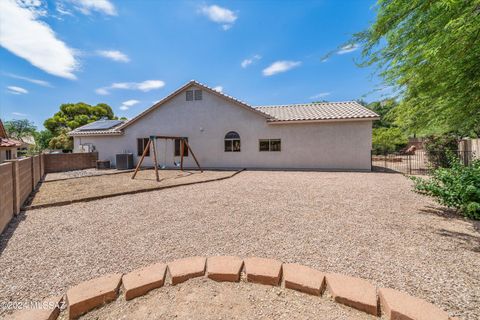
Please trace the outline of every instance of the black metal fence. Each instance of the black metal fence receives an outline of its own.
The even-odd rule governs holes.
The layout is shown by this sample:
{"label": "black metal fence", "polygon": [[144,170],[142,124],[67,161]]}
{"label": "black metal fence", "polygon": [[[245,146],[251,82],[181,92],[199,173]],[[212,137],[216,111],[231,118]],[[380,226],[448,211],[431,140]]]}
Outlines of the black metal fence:
{"label": "black metal fence", "polygon": [[[441,166],[446,166],[448,163],[448,158],[446,155],[445,151],[431,152],[428,153],[424,150],[417,150],[411,154],[402,154],[398,153],[388,154],[372,154],[372,171],[391,172],[396,172],[414,175],[427,175],[434,168]],[[475,153],[471,151],[452,151],[463,164],[468,165],[475,159]]]}

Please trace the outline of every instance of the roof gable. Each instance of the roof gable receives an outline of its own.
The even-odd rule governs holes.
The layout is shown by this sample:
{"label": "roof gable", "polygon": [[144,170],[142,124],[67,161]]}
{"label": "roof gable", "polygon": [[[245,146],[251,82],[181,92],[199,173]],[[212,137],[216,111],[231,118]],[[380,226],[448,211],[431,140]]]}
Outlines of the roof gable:
{"label": "roof gable", "polygon": [[196,86],[206,91],[230,102],[240,107],[244,108],[261,116],[268,120],[271,116],[261,111],[242,101],[218,91],[217,91],[210,87],[195,80],[190,81],[161,100],[135,117],[127,121],[116,129],[121,130],[129,126],[139,120],[146,115],[150,113],[160,107],[164,104],[183,92],[193,86]]}

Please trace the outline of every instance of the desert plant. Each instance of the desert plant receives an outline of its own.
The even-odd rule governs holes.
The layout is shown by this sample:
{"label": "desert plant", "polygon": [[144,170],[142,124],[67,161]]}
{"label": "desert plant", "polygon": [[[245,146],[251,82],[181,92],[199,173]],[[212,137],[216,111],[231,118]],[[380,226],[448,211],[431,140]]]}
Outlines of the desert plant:
{"label": "desert plant", "polygon": [[412,177],[415,190],[433,197],[437,199],[440,203],[449,207],[456,208],[463,215],[471,219],[480,220],[480,159],[476,159],[469,165],[465,165],[456,157],[451,153],[447,156],[449,164],[448,168],[439,167],[432,171],[432,177],[427,179],[416,177]]}

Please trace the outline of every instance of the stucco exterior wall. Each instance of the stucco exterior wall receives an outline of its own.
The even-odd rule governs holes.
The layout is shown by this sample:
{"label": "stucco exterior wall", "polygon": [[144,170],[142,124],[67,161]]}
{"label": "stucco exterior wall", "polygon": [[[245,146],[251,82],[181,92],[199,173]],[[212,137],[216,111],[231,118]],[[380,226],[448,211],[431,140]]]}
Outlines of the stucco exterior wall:
{"label": "stucco exterior wall", "polygon": [[4,147],[0,148],[0,163],[1,163],[8,159],[6,159],[6,152],[7,150],[11,150],[11,159],[16,159],[17,157],[17,148],[2,148]]}
{"label": "stucco exterior wall", "polygon": [[[137,163],[137,138],[146,138],[152,135],[167,135],[188,137],[190,145],[203,168],[250,168],[295,169],[356,170],[370,170],[371,133],[372,121],[347,121],[314,123],[268,124],[263,116],[239,106],[204,90],[202,101],[185,101],[185,93],[180,94],[126,128],[124,135],[118,136],[74,137],[74,152],[80,152],[80,145],[90,143],[94,145],[100,160],[110,160],[113,166],[115,162],[115,153],[132,152]],[[157,140],[157,151],[160,164],[169,167],[173,166],[174,145],[172,141]],[[241,136],[241,152],[224,152],[224,137],[228,131],[235,131]],[[281,152],[259,152],[259,139],[281,139]],[[184,160],[187,167],[195,167],[191,155]],[[152,155],[143,162],[147,166],[152,166]],[[179,156],[174,159],[179,163]]]}

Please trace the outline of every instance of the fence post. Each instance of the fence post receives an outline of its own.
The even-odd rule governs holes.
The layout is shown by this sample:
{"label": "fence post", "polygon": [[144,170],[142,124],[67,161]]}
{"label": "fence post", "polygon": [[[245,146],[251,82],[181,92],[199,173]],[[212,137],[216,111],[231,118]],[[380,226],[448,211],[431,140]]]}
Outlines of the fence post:
{"label": "fence post", "polygon": [[14,210],[14,214],[18,214],[20,211],[21,205],[20,192],[19,169],[18,160],[16,159],[14,160],[6,160],[6,162],[11,162],[12,164],[12,169],[13,191],[13,198]]}
{"label": "fence post", "polygon": [[408,159],[408,174],[411,174],[411,155],[409,154],[407,155]]}

